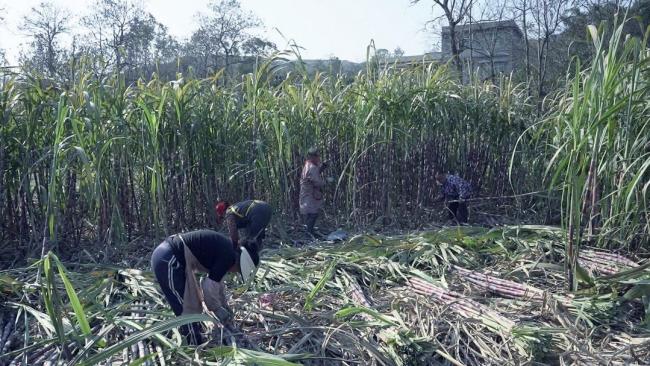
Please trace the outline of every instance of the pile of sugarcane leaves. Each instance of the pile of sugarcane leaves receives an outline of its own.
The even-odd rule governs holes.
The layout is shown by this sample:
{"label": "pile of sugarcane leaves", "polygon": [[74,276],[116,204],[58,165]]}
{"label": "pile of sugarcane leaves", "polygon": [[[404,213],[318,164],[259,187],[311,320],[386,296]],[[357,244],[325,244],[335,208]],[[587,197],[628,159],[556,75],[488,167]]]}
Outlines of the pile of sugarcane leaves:
{"label": "pile of sugarcane leaves", "polygon": [[[456,227],[392,237],[360,235],[342,243],[317,243],[301,248],[282,247],[263,251],[263,262],[253,283],[242,284],[228,278],[231,318],[209,314],[174,317],[164,300],[149,270],[63,263],[52,253],[30,267],[1,271],[0,365],[78,364],[114,364],[157,365],[183,364],[324,365],[372,365],[605,364],[648,364],[650,360],[650,260],[639,257],[582,247],[579,258],[581,287],[578,292],[568,293],[565,289],[563,232],[558,228],[539,226],[513,226],[500,228]],[[209,343],[190,347],[178,331],[179,325],[199,321],[203,322]]]}

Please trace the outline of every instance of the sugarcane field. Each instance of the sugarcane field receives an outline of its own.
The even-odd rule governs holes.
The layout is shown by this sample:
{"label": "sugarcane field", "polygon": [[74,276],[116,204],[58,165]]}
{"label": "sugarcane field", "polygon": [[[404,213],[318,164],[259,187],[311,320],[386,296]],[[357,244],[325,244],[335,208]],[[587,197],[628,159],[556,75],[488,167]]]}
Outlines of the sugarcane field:
{"label": "sugarcane field", "polygon": [[54,365],[347,365],[395,366],[554,365],[650,365],[650,1],[476,0],[396,0],[320,1],[188,0],[182,3],[129,0],[28,0],[0,4],[0,366]]}

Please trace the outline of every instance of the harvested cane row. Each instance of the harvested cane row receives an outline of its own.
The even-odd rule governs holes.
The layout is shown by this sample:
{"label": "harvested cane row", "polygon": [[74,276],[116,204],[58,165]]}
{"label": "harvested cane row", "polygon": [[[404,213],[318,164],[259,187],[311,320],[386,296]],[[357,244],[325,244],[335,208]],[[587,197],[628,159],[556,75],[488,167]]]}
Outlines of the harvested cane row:
{"label": "harvested cane row", "polygon": [[[3,328],[0,337],[4,344],[1,365],[21,365],[46,363],[88,364],[138,363],[156,365],[234,361],[243,364],[268,365],[422,365],[439,364],[460,365],[521,364],[535,361],[544,363],[589,364],[603,360],[616,364],[646,357],[648,333],[644,327],[642,302],[632,297],[626,301],[613,299],[610,293],[627,294],[637,287],[630,280],[641,281],[648,275],[646,264],[636,267],[634,275],[625,275],[626,284],[601,282],[587,292],[570,296],[555,290],[564,284],[545,283],[529,264],[534,262],[554,280],[562,277],[561,263],[539,261],[556,243],[548,228],[526,229],[445,228],[436,231],[397,236],[357,236],[342,244],[316,243],[307,248],[282,247],[265,251],[256,282],[246,291],[236,282],[229,282],[233,318],[224,323],[208,315],[174,318],[148,271],[108,267],[68,265],[63,270],[66,276],[48,274],[49,281],[37,281],[39,267],[47,274],[41,262],[27,268],[5,271],[0,274]],[[176,330],[180,324],[201,319],[212,336],[209,344],[199,347],[187,346]],[[65,282],[75,291],[81,308],[75,309]],[[89,328],[84,332],[79,315],[85,317]],[[40,294],[51,294],[47,301]]]}

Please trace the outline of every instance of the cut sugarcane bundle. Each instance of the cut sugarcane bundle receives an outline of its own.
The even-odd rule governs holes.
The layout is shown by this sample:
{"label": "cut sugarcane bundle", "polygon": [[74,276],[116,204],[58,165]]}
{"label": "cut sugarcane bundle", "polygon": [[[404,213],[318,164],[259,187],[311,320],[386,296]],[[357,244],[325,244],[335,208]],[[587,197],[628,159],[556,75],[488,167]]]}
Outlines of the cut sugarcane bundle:
{"label": "cut sugarcane bundle", "polygon": [[419,278],[413,277],[409,279],[409,284],[416,293],[430,297],[448,306],[453,310],[462,316],[481,320],[486,325],[496,331],[504,330],[509,333],[515,325],[515,323],[482,304],[468,298],[463,295],[434,285]]}
{"label": "cut sugarcane bundle", "polygon": [[[354,305],[370,309],[373,307],[370,302],[367,298],[357,280],[352,276],[345,272],[342,272],[337,279],[346,290],[346,294]],[[366,321],[372,321],[373,317],[365,313],[360,313],[360,317]]]}
{"label": "cut sugarcane bundle", "polygon": [[544,290],[529,285],[507,280],[470,270],[454,265],[451,267],[465,279],[473,284],[505,297],[514,298],[520,298],[542,300],[544,299],[545,294]]}
{"label": "cut sugarcane bundle", "polygon": [[578,261],[580,265],[594,271],[597,271],[607,275],[615,274],[626,269],[638,267],[639,265],[635,262],[621,255],[613,253],[601,251],[584,250],[580,252]]}
{"label": "cut sugarcane bundle", "polygon": [[346,294],[352,299],[355,304],[360,305],[366,307],[372,307],[368,299],[367,299],[360,286],[356,280],[352,279],[349,283],[349,289]]}
{"label": "cut sugarcane bundle", "polygon": [[562,295],[554,294],[533,286],[499,278],[453,265],[452,268],[460,275],[474,285],[501,296],[515,299],[545,301],[554,300],[565,306],[572,307],[574,306],[572,302],[573,298],[571,294]]}

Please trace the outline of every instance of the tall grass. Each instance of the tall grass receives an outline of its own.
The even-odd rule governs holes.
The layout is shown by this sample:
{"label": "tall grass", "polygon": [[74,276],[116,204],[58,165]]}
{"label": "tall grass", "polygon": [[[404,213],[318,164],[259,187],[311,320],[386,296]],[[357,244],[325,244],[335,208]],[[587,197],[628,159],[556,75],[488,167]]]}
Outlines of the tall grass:
{"label": "tall grass", "polygon": [[[114,244],[142,236],[155,236],[177,230],[213,225],[212,202],[221,197],[232,201],[252,197],[270,201],[279,213],[296,214],[300,164],[307,149],[313,145],[321,147],[336,183],[327,188],[328,211],[356,223],[390,222],[426,217],[436,193],[433,171],[439,167],[465,175],[483,195],[511,194],[513,181],[520,191],[537,186],[536,172],[528,166],[517,169],[512,180],[507,177],[508,156],[518,138],[531,123],[532,108],[523,89],[506,79],[499,87],[491,84],[461,85],[450,79],[444,67],[424,66],[402,71],[375,69],[351,79],[322,73],[310,76],[299,67],[288,73],[278,57],[260,65],[254,73],[243,76],[239,84],[224,86],[220,74],[202,80],[180,76],[170,84],[157,78],[126,86],[120,76],[99,80],[87,71],[69,88],[41,87],[41,80],[18,74],[2,82],[1,99],[6,112],[1,131],[7,168],[3,181],[3,237],[28,238],[33,246],[42,238],[36,228],[48,221],[53,245],[68,249],[84,238]],[[114,246],[107,245],[104,254],[110,256]]]}
{"label": "tall grass", "polygon": [[600,37],[604,32],[591,25],[588,29],[596,51],[591,64],[583,69],[578,59],[575,65],[575,71],[567,83],[567,87],[550,104],[552,112],[537,129],[541,140],[550,147],[548,169],[550,186],[560,186],[562,193],[562,221],[567,230],[567,261],[566,266],[570,287],[575,290],[578,283],[577,273],[579,269],[577,259],[581,243],[586,241],[614,248],[636,249],[647,244],[650,236],[649,204],[650,170],[650,77],[648,39],[629,38],[622,33],[624,24],[615,24],[610,39],[605,40]]}

